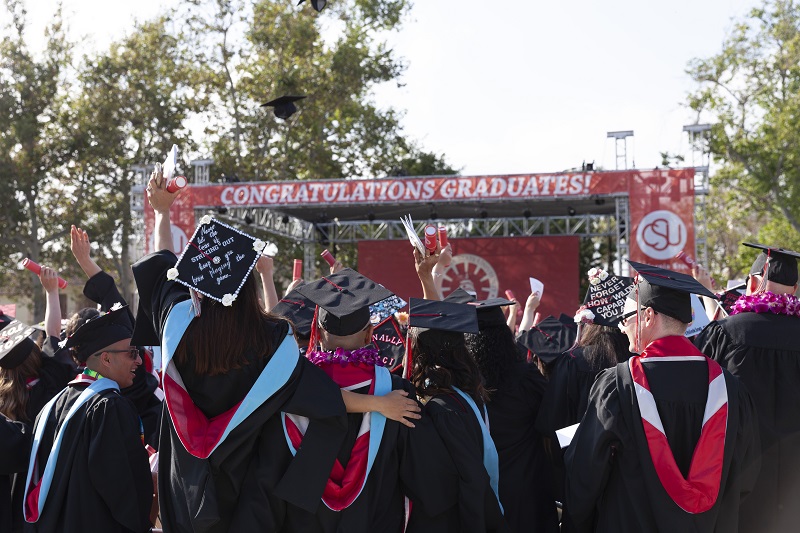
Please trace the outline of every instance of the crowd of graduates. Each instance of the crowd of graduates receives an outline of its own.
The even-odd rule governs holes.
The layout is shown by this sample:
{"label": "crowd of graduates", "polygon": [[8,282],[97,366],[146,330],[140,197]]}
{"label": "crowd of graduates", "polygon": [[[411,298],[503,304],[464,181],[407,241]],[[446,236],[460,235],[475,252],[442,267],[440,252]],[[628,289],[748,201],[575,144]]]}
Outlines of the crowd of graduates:
{"label": "crowd of graduates", "polygon": [[[136,310],[128,306],[111,277],[92,260],[89,235],[73,226],[70,238],[73,255],[87,277],[83,293],[98,306],[75,311],[62,331],[56,271],[43,266],[39,276],[48,301],[44,326],[35,328],[3,315],[0,333],[0,526],[2,532],[303,532],[708,532],[786,532],[800,524],[800,306],[797,298],[798,254],[773,246],[752,245],[758,252],[739,297],[722,306],[701,266],[692,276],[630,261],[632,279],[593,269],[585,302],[572,316],[538,317],[539,292],[522,302],[501,298],[482,299],[462,289],[442,295],[441,273],[451,259],[450,246],[411,250],[424,297],[405,301],[391,292],[392,279],[371,280],[336,261],[320,280],[295,280],[280,298],[273,282],[272,259],[262,254],[266,243],[210,217],[203,217],[185,250],[173,254],[169,213],[174,199],[158,167],[148,181],[147,198],[155,212],[155,250],[132,265],[139,298]],[[701,297],[711,321],[696,337],[686,337],[687,326],[694,321],[691,294]],[[387,331],[403,342],[378,342],[378,331]]]}

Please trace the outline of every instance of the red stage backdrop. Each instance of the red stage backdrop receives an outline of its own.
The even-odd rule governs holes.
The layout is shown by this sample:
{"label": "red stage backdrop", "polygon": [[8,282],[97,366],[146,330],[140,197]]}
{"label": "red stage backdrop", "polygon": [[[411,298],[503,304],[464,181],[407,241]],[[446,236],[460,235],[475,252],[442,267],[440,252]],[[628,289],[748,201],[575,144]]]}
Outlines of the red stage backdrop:
{"label": "red stage backdrop", "polygon": [[[535,277],[544,283],[544,295],[538,311],[544,316],[551,314],[557,317],[561,312],[572,315],[579,305],[579,275],[578,268],[579,238],[572,236],[551,236],[545,237],[482,238],[450,239],[455,253],[452,264],[444,276],[443,291],[445,296],[459,286],[471,292],[476,292],[479,299],[504,295],[505,290],[510,288],[523,306],[530,292],[529,276]],[[405,241],[360,241],[358,248],[358,271],[385,286],[406,301],[411,297],[422,297],[422,291],[415,270],[411,246]]]}
{"label": "red stage backdrop", "polygon": [[685,170],[655,171],[642,171],[631,173],[629,197],[631,228],[630,259],[636,261],[690,274],[689,268],[674,256],[682,251],[693,258],[695,247],[694,220],[694,173],[692,169]]}

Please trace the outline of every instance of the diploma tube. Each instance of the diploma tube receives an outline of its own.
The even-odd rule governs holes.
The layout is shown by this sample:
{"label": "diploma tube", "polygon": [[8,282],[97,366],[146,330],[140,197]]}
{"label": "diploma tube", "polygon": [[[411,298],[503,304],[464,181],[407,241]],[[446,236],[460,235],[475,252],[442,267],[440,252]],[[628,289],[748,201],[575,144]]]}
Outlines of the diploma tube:
{"label": "diploma tube", "polygon": [[293,268],[293,281],[302,279],[303,261],[302,259],[294,259]]}
{"label": "diploma tube", "polygon": [[509,289],[504,291],[507,299],[516,301],[516,299],[514,293]]}
{"label": "diploma tube", "polygon": [[439,241],[441,248],[442,248],[446,247],[448,243],[447,236],[447,230],[445,226],[439,226],[438,229],[438,233]]}
{"label": "diploma tube", "polygon": [[432,254],[436,253],[437,243],[437,228],[432,225],[426,225],[424,232],[424,243],[427,250]]}
{"label": "diploma tube", "polygon": [[327,262],[330,267],[333,267],[336,261],[335,257],[330,253],[328,249],[326,249],[319,255]]}
{"label": "diploma tube", "polygon": [[166,187],[167,192],[174,193],[183,188],[188,184],[186,177],[182,176],[177,176],[174,178],[169,180]]}
{"label": "diploma tube", "polygon": [[[38,276],[41,272],[41,266],[28,258],[26,258],[21,261],[20,266],[32,272]],[[60,289],[64,289],[68,286],[67,281],[60,277],[58,277],[58,285]]]}

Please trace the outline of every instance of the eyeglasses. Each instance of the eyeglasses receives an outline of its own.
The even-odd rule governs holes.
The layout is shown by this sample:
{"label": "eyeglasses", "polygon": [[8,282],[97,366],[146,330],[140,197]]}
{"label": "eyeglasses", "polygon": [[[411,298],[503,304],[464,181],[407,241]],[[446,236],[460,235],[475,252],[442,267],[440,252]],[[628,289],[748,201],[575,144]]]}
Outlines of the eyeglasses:
{"label": "eyeglasses", "polygon": [[140,357],[140,350],[134,346],[130,348],[117,350],[103,350],[93,355],[100,355],[105,352],[112,353],[128,353],[131,360],[135,360]]}
{"label": "eyeglasses", "polygon": [[[618,324],[618,328],[623,331],[625,327],[627,327],[629,319],[635,315],[640,311],[647,309],[647,307],[641,307],[640,309],[631,311],[622,315]],[[654,314],[657,314],[654,309]]]}

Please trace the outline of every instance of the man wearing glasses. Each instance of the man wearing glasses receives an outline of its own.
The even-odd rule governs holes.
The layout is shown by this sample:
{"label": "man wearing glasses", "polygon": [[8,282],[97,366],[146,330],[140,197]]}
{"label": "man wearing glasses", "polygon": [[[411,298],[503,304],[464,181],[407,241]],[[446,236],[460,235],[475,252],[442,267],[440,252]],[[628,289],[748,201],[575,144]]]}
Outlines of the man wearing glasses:
{"label": "man wearing glasses", "polygon": [[626,301],[620,328],[628,337],[631,352],[640,354],[599,374],[590,392],[589,405],[565,457],[567,476],[567,502],[577,531],[649,532],[720,532],[737,531],[739,501],[753,486],[757,472],[759,451],[753,402],[740,383],[683,337],[692,316],[690,293],[714,296],[690,276],[630,261],[638,275]]}
{"label": "man wearing glasses", "polygon": [[65,346],[71,349],[75,358],[85,365],[85,370],[41,410],[34,426],[34,441],[29,463],[25,489],[24,513],[32,531],[51,532],[148,532],[151,527],[149,516],[153,500],[153,484],[143,440],[143,430],[133,404],[119,393],[119,389],[130,386],[141,360],[138,350],[130,346],[131,330],[129,316],[125,307],[119,305],[83,324],[67,339]]}

